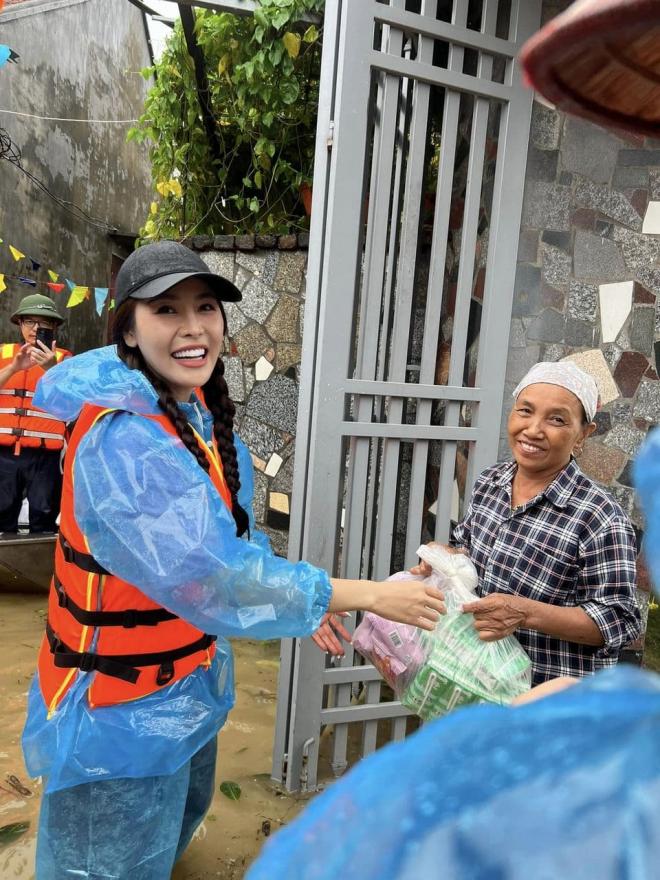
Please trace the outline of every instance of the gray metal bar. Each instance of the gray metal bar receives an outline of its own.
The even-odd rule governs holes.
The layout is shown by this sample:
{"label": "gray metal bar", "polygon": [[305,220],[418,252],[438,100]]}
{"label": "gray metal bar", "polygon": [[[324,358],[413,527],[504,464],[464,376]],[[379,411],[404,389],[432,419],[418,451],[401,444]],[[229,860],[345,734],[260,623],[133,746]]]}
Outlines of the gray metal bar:
{"label": "gray metal bar", "polygon": [[[374,126],[374,139],[370,191],[375,197],[370,198],[362,275],[359,317],[355,315],[359,326],[356,372],[360,376],[375,377],[378,343],[378,337],[372,329],[380,324],[381,297],[384,280],[385,247],[392,183],[391,169],[396,137],[396,121],[400,81],[395,77],[384,74],[379,85],[379,98]],[[374,456],[370,439],[362,439],[353,434],[350,449],[350,467],[346,494],[341,571],[343,577],[361,577],[363,570],[363,559],[368,558],[370,533],[365,530],[365,514],[371,460]],[[346,765],[347,727],[335,727],[332,764],[335,773],[342,772]],[[369,420],[373,412],[373,400],[359,397],[354,408],[360,420]],[[336,691],[336,707],[349,706],[351,698],[351,687],[339,685]],[[393,35],[387,27],[382,36],[382,44],[389,47],[392,39],[399,54],[403,47],[403,38],[400,32]],[[341,662],[341,666],[352,665],[352,651],[348,650]],[[337,378],[345,382],[345,373]],[[395,0],[399,5],[404,0]]]}
{"label": "gray metal bar", "polygon": [[[424,174],[419,172],[423,167],[426,149],[430,88],[428,84],[416,82],[412,84],[413,104],[406,171],[405,192],[402,208],[402,229],[396,280],[396,299],[391,344],[392,352],[387,379],[396,379],[405,386],[408,339],[411,320]],[[382,502],[380,508],[375,539],[376,557],[374,576],[378,579],[386,578],[391,573],[390,558],[393,539],[401,445],[397,440],[385,440],[379,484]],[[433,56],[433,41],[425,37],[420,37],[416,60],[431,63]],[[402,422],[403,401],[392,400],[387,421]],[[435,18],[437,11],[437,0],[422,0],[421,17]]]}
{"label": "gray metal bar", "polygon": [[348,379],[343,386],[346,394],[353,394],[435,400],[482,401],[484,394],[482,387],[442,386],[428,384],[382,381],[375,381],[360,379]]}
{"label": "gray metal bar", "polygon": [[357,705],[339,709],[326,709],[321,711],[321,724],[353,723],[359,721],[366,721],[397,717],[410,714],[399,702],[390,702],[371,706]]}
{"label": "gray metal bar", "polygon": [[[489,339],[506,338],[509,329],[524,186],[524,175],[519,170],[525,167],[530,128],[532,93],[524,89],[519,65],[515,65],[512,82],[519,95],[518,100],[503,109],[500,125],[498,158],[495,175],[489,244],[483,300],[482,325]],[[493,430],[501,421],[506,362],[494,344],[487,346],[478,363],[476,381],[487,393],[478,408],[477,424],[485,440],[473,450],[469,463],[468,482],[470,487],[478,473],[496,460],[500,430]],[[518,40],[524,40],[538,25],[542,0],[514,0],[511,15],[511,28]],[[487,425],[492,427],[489,433],[484,430]]]}
{"label": "gray metal bar", "polygon": [[330,667],[326,669],[323,677],[324,683],[330,686],[340,684],[381,680],[380,673],[371,664],[366,664],[361,666],[339,667]]}
{"label": "gray metal bar", "polygon": [[[490,102],[483,98],[475,98],[474,102],[461,245],[448,381],[454,385],[462,381],[467,347],[467,333],[473,286],[476,244],[477,240]],[[443,542],[448,539],[452,493],[455,476],[457,447],[453,444],[444,443],[438,485],[438,498],[436,518],[436,539]],[[496,24],[498,0],[484,0],[482,19],[482,31],[494,31]],[[458,425],[460,418],[460,404],[453,402],[446,407],[445,425],[450,426]],[[491,77],[493,64],[492,57],[481,54],[478,63],[479,76]]]}
{"label": "gray metal bar", "polygon": [[[434,380],[438,350],[448,239],[460,105],[460,94],[447,90],[445,97],[431,252],[420,375],[420,380],[429,384]],[[422,512],[428,460],[428,443],[419,442],[423,437],[418,433],[418,442],[414,443],[410,488],[410,498],[406,531],[405,564],[413,564],[421,539]],[[448,59],[448,73],[463,69],[464,48],[451,44]],[[452,25],[461,28],[467,25],[467,3],[454,5]],[[422,399],[418,405],[415,422],[429,424],[431,416],[431,405]],[[440,520],[436,514],[436,523]],[[456,385],[462,385],[462,380]]]}
{"label": "gray metal bar", "polygon": [[399,741],[405,738],[407,728],[406,717],[397,717],[392,720],[392,734],[391,739],[394,741]]}
{"label": "gray metal bar", "polygon": [[478,432],[475,427],[435,426],[414,424],[408,425],[398,425],[390,423],[380,423],[342,422],[336,427],[342,435],[360,437],[386,437],[399,439],[416,440],[477,440]]}
{"label": "gray metal bar", "polygon": [[512,89],[508,86],[415,61],[410,61],[390,55],[385,55],[375,50],[371,50],[367,58],[372,68],[403,77],[408,77],[434,85],[443,86],[456,91],[494,99],[501,101],[509,101],[512,96]]}
{"label": "gray metal bar", "polygon": [[[300,386],[308,400],[301,400],[298,410],[294,475],[292,496],[295,500],[292,506],[288,550],[289,560],[296,561],[303,555],[303,537],[311,429],[311,405],[314,393],[314,376],[320,308],[321,267],[323,262],[327,217],[325,208],[329,183],[330,157],[327,142],[334,110],[335,92],[335,68],[342,0],[327,0],[325,7],[323,50],[321,63],[314,170],[312,216],[311,220],[305,308],[305,330],[303,338],[300,374]],[[282,782],[288,760],[290,730],[295,724],[292,713],[294,669],[300,658],[299,640],[282,640],[280,666],[278,677],[278,698],[271,774],[274,780]],[[292,767],[297,789],[300,769],[300,758]],[[317,675],[322,667],[322,661],[316,657]]]}
{"label": "gray metal bar", "polygon": [[[365,756],[375,751],[377,743],[378,729],[378,720],[372,720],[370,719],[364,722],[362,736],[362,755]],[[366,702],[367,706],[378,705],[380,700],[381,690],[381,681],[369,682],[366,686]]]}
{"label": "gray metal bar", "polygon": [[490,34],[485,33],[437,20],[433,17],[426,16],[424,12],[418,13],[400,11],[384,4],[368,0],[372,4],[374,19],[379,22],[410,32],[417,33],[424,36],[442,40],[461,46],[479,49],[489,53],[510,57],[515,57],[518,53],[522,43],[502,39]]}

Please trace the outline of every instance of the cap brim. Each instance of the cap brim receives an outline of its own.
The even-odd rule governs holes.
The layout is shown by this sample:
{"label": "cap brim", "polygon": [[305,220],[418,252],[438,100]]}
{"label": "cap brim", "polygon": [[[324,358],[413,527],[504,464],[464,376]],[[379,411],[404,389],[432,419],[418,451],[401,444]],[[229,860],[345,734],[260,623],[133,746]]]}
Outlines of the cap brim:
{"label": "cap brim", "polygon": [[136,290],[130,293],[128,298],[143,300],[152,299],[161,295],[179,283],[190,278],[200,278],[208,282],[214,293],[220,301],[235,302],[242,300],[242,294],[234,284],[227,279],[210,272],[184,272],[182,273],[170,273],[157,278],[152,278]]}

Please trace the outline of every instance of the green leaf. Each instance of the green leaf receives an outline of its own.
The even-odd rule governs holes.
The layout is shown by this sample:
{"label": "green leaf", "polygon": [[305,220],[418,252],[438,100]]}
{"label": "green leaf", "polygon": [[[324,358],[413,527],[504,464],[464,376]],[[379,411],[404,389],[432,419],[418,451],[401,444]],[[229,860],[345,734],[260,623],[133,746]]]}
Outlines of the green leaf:
{"label": "green leaf", "polygon": [[300,52],[301,38],[299,34],[292,32],[286,32],[282,38],[282,41],[287,51],[290,58],[297,58]]}
{"label": "green leaf", "polygon": [[241,796],[241,788],[237,783],[230,781],[223,781],[220,785],[220,792],[224,794],[228,798],[234,801],[238,801]]}
{"label": "green leaf", "polygon": [[310,25],[305,32],[302,38],[303,42],[308,43],[312,43],[318,40],[319,34],[318,30],[315,25]]}
{"label": "green leaf", "polygon": [[30,826],[30,822],[18,822],[5,825],[0,828],[0,846],[6,846],[12,843],[26,832]]}
{"label": "green leaf", "polygon": [[254,176],[254,183],[257,188],[261,189],[263,181],[262,179],[262,175],[260,171],[257,171]]}
{"label": "green leaf", "polygon": [[287,79],[282,82],[280,86],[280,96],[283,102],[287,105],[291,105],[297,100],[300,89],[297,81],[293,79]]}
{"label": "green leaf", "polygon": [[251,197],[249,204],[249,208],[252,213],[258,213],[260,206],[259,200],[255,197]]}

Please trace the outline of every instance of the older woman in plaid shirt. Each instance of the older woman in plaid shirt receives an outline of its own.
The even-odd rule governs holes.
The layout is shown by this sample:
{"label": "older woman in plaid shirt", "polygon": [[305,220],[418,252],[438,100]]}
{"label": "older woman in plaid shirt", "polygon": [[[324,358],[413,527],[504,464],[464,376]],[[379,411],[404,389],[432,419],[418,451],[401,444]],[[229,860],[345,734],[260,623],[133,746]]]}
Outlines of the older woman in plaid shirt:
{"label": "older woman in plaid shirt", "polygon": [[468,553],[478,570],[480,600],[463,607],[473,615],[481,639],[496,640],[514,633],[532,659],[534,685],[559,676],[584,676],[616,663],[621,649],[641,633],[641,617],[635,598],[636,542],[631,523],[617,501],[581,472],[575,458],[594,429],[598,394],[595,380],[570,361],[536,364],[514,391],[515,403],[508,422],[508,435],[514,461],[497,464],[482,473],[476,483],[465,517],[452,534],[451,545]]}

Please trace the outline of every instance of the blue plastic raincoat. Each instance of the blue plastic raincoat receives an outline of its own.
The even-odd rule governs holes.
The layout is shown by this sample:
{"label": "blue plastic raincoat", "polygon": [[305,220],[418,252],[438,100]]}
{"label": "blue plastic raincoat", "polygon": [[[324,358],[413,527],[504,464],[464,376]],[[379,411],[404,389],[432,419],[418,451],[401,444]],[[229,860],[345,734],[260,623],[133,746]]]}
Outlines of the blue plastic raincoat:
{"label": "blue plastic raincoat", "polygon": [[[304,562],[294,564],[273,555],[266,538],[251,529],[252,540],[237,539],[234,518],[193,456],[149,419],[135,418],[132,414],[160,414],[155,391],[141,372],[128,369],[111,346],[77,356],[50,370],[40,382],[34,403],[66,421],[74,420],[86,402],[123,411],[100,420],[80,442],[74,466],[75,515],[95,558],[107,569],[139,587],[149,597],[206,632],[218,635],[216,658],[209,670],[200,668],[186,678],[135,702],[90,709],[85,698],[89,673],[81,673],[50,720],[36,678],[31,687],[23,745],[29,774],[47,777],[47,793],[92,781],[174,774],[219,731],[234,700],[231,649],[224,636],[240,636],[262,639],[309,635],[317,628],[330,600],[331,588],[327,573]],[[239,500],[251,517],[253,482],[251,459],[245,445],[235,438],[242,484]],[[211,438],[212,417],[197,401],[182,405],[190,421],[207,441]]]}

